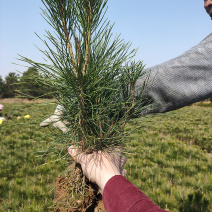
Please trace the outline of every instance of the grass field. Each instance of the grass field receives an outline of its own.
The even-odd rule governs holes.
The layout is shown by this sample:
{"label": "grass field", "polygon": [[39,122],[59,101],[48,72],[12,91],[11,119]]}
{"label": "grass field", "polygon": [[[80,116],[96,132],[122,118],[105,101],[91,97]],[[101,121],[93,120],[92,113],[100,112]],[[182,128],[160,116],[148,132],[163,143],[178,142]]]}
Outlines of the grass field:
{"label": "grass field", "polygon": [[[200,210],[206,212],[208,207],[212,212],[212,104],[206,104],[200,103],[193,106],[183,108],[165,115],[135,119],[125,127],[127,131],[136,128],[132,135],[132,139],[126,144],[126,155],[128,159],[126,167],[128,173],[127,178],[132,182],[156,203],[162,208],[167,209],[173,212],[182,210],[186,211],[190,211],[199,205],[206,205],[205,209]],[[54,142],[54,138],[53,134],[61,133],[52,127],[48,128],[41,128],[38,123],[54,111],[55,104],[35,103],[14,103],[10,104],[4,103],[5,107],[4,115],[12,115],[12,120],[5,121],[0,127],[0,212],[11,211],[52,211],[52,202],[54,195],[54,185],[56,178],[65,168],[67,164],[67,160],[63,159],[55,163],[58,155],[57,147],[55,147],[55,153],[49,154],[45,154],[45,150]],[[28,114],[32,117],[29,119],[23,119],[23,116]],[[22,119],[16,119],[18,115]]]}

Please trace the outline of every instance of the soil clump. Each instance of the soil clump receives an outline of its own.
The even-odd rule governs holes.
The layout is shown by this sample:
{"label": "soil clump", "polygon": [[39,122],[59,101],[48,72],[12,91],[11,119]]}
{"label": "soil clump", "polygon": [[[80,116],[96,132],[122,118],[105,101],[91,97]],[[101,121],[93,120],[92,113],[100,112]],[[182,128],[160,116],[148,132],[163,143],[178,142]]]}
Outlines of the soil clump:
{"label": "soil clump", "polygon": [[67,173],[58,177],[56,181],[55,191],[55,195],[53,203],[54,205],[54,212],[106,212],[106,211],[103,204],[102,197],[101,193],[98,192],[98,187],[94,184],[89,181],[83,174],[80,165],[74,163],[69,166]]}

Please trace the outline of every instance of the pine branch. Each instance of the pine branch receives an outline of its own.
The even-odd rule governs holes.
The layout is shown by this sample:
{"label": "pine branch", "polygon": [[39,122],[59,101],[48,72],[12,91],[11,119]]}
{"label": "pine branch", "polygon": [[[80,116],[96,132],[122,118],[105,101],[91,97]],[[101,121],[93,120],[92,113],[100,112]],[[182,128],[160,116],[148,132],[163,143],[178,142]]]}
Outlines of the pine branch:
{"label": "pine branch", "polygon": [[81,53],[82,55],[81,50],[79,40],[77,36],[75,36],[76,50],[77,54],[78,66],[80,65],[81,57]]}
{"label": "pine branch", "polygon": [[120,39],[120,35],[113,38],[112,34],[113,26],[110,26],[110,22],[104,19],[107,0],[42,0],[48,11],[42,11],[48,22],[55,30],[56,36],[48,31],[46,38],[49,42],[41,39],[46,46],[48,50],[40,50],[48,60],[48,64],[38,63],[24,57],[20,60],[26,61],[40,70],[43,74],[49,78],[44,78],[42,83],[50,85],[55,92],[55,97],[64,108],[65,114],[62,119],[70,124],[67,126],[69,129],[68,133],[59,138],[58,143],[69,144],[71,140],[74,144],[83,149],[102,150],[119,146],[128,136],[124,131],[124,125],[135,112],[137,113],[142,107],[142,98],[135,96],[135,87],[136,81],[142,74],[143,67],[142,63],[131,64],[129,67],[127,64],[135,54],[136,50],[130,50],[130,42],[126,43]]}
{"label": "pine branch", "polygon": [[92,17],[92,11],[91,4],[90,0],[88,0],[89,11],[90,11],[88,18],[88,27],[87,31],[88,35],[86,41],[86,47],[85,56],[85,60],[82,72],[84,77],[85,73],[86,75],[86,71],[88,63],[90,49],[91,33]]}
{"label": "pine branch", "polygon": [[135,88],[134,81],[131,81],[132,95],[132,108],[134,106],[135,100]]}
{"label": "pine branch", "polygon": [[72,63],[76,78],[78,77],[78,75],[76,61],[75,61],[73,52],[71,42],[69,37],[70,33],[67,28],[65,20],[65,17],[64,8],[60,0],[56,0],[57,2],[58,7],[60,11],[60,16],[61,14],[63,29],[65,38],[67,45],[70,55]]}

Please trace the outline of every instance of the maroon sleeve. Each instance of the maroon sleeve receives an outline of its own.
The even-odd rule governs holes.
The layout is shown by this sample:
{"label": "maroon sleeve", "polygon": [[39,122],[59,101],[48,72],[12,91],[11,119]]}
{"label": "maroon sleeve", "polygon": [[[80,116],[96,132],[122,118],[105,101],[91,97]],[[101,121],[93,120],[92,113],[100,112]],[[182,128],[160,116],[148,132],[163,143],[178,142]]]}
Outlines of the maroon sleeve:
{"label": "maroon sleeve", "polygon": [[103,201],[105,208],[107,212],[164,212],[166,211],[161,209],[156,205],[146,196],[135,186],[125,178],[121,175],[117,175],[113,177],[107,182],[103,191]]}

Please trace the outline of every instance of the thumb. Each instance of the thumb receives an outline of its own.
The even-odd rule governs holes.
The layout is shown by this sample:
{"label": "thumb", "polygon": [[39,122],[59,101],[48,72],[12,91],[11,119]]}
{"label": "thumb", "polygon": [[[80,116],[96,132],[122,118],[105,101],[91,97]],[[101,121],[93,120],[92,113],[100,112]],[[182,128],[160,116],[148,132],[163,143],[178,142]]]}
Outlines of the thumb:
{"label": "thumb", "polygon": [[68,150],[69,155],[71,156],[76,163],[80,163],[79,159],[78,155],[79,157],[79,149],[75,149],[77,148],[73,145],[69,147]]}

